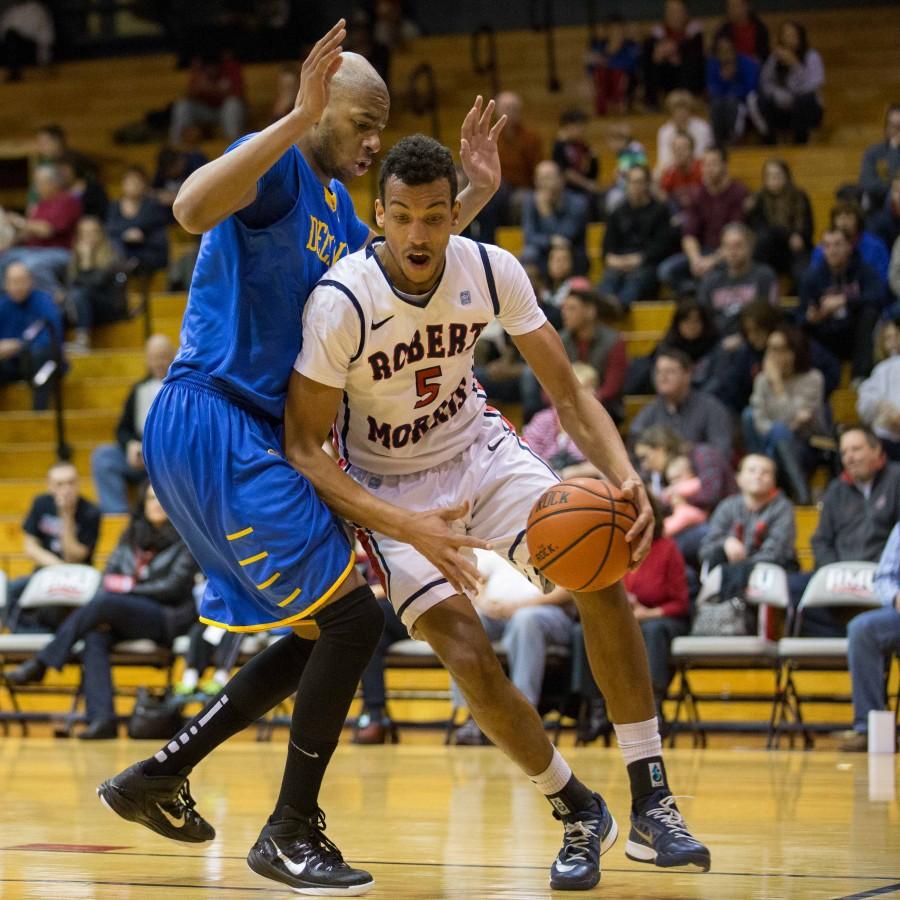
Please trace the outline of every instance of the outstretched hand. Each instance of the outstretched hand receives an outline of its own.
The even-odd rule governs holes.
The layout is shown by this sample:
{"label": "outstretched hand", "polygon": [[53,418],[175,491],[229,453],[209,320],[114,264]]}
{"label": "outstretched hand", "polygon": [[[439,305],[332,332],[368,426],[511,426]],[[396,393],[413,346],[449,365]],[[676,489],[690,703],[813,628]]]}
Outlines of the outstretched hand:
{"label": "outstretched hand", "polygon": [[439,508],[417,514],[408,533],[402,538],[430,561],[441,573],[457,592],[476,594],[484,581],[471,557],[463,552],[463,548],[473,548],[490,549],[490,545],[484,541],[456,531],[450,526],[453,521],[463,518],[468,512],[469,504],[465,502],[453,507]]}
{"label": "outstretched hand", "polygon": [[346,38],[346,22],[341,18],[315,45],[301,67],[300,85],[295,104],[296,109],[301,110],[315,122],[320,120],[329,99],[331,81],[341,64],[342,41]]}
{"label": "outstretched hand", "polygon": [[638,516],[625,538],[632,545],[630,570],[637,569],[649,552],[653,540],[654,522],[654,514],[644,484],[636,475],[622,482],[620,489],[624,499],[633,501],[638,509]]}
{"label": "outstretched hand", "polygon": [[501,177],[501,170],[497,144],[500,135],[507,121],[507,116],[503,115],[492,127],[491,123],[495,106],[493,98],[482,111],[483,97],[478,95],[473,106],[466,115],[461,128],[461,139],[460,156],[463,170],[474,190],[493,193],[499,188]]}

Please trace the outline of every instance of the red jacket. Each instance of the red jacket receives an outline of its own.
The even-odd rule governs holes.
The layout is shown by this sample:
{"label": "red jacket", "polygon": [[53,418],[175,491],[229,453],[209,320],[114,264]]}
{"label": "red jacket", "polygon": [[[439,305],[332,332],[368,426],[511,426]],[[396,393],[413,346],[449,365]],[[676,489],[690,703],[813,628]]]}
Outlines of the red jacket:
{"label": "red jacket", "polygon": [[652,608],[661,608],[664,616],[685,617],[689,614],[689,595],[683,556],[674,541],[668,538],[662,537],[654,540],[648,555],[638,570],[625,575],[623,581],[626,591],[636,596],[641,605]]}

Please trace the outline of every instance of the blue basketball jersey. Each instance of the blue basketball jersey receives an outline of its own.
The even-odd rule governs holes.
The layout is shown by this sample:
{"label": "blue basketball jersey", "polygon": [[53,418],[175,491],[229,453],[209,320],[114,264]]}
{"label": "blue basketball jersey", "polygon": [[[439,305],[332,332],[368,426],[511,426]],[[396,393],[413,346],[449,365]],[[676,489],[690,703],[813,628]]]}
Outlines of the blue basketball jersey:
{"label": "blue basketball jersey", "polygon": [[[320,277],[337,259],[360,248],[368,238],[370,228],[357,217],[347,190],[336,180],[323,187],[297,146],[292,146],[258,182],[256,201],[203,235],[181,330],[179,352],[170,369],[168,381],[196,371],[214,379],[214,384],[225,394],[276,419],[282,419],[288,381],[301,341],[301,316],[307,297]],[[249,134],[233,145],[229,150],[253,136]]]}

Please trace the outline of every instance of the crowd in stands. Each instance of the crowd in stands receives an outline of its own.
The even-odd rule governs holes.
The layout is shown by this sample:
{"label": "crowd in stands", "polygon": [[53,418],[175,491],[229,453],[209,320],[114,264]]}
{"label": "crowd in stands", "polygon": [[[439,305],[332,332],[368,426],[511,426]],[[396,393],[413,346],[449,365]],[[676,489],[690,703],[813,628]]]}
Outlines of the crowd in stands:
{"label": "crowd in stands", "polygon": [[[504,182],[469,231],[490,242],[501,225],[521,225],[523,266],[580,379],[621,426],[656,507],[656,534],[649,558],[624,584],[646,642],[659,716],[672,679],[670,643],[691,630],[693,602],[711,571],[719,570],[722,598],[741,597],[756,562],[776,563],[788,572],[793,610],[810,580],[796,559],[795,507],[822,501],[812,545],[814,564],[882,560],[876,587],[884,609],[861,615],[849,624],[856,714],[849,750],[865,730],[865,712],[883,702],[882,664],[900,644],[897,624],[900,499],[900,104],[886,110],[884,140],[864,151],[856,185],[835,185],[835,203],[818,245],[810,197],[787,163],[775,156],[765,160],[757,192],[731,174],[729,155],[741,142],[806,144],[822,122],[825,65],[799,21],[783,22],[774,37],[746,0],[727,0],[725,18],[709,41],[683,0],[664,0],[662,20],[644,36],[613,15],[591,37],[586,59],[595,116],[664,109],[653,164],[626,120],[611,122],[605,131],[615,170],[605,174],[588,136],[589,114],[578,108],[564,110],[551,146],[533,125],[523,98],[507,90],[496,97],[497,114],[508,118],[499,147]],[[40,129],[29,208],[0,215],[0,382],[33,382],[35,410],[48,406],[48,385],[34,378],[47,363],[89,350],[94,327],[128,316],[127,279],[152,276],[169,266],[168,232],[177,189],[206,160],[200,141],[213,132],[231,142],[247,129],[248,111],[240,62],[219,48],[192,58],[185,95],[173,102],[155,176],[129,166],[111,202],[95,164],[69,147],[58,125]],[[146,343],[147,374],[130,391],[114,436],[92,454],[99,509],[78,495],[77,470],[65,463],[50,469],[49,492],[37,498],[24,523],[25,550],[36,566],[92,562],[101,514],[133,513],[93,601],[62,622],[15,611],[28,579],[11,582],[6,617],[19,628],[56,628],[54,642],[7,677],[24,685],[65,664],[76,641],[82,640],[90,739],[115,735],[108,657],[111,642],[139,634],[167,644],[193,620],[195,568],[147,484],[140,446],[144,421],[176,349],[158,334]],[[489,635],[505,650],[513,682],[538,707],[547,647],[560,646],[583,658],[573,604],[565,590],[543,595],[509,570],[482,559],[488,583],[475,602]],[[499,327],[488,327],[476,349],[476,375],[492,401],[520,405],[529,446],[563,477],[597,474],[564,431],[535,378]],[[409,636],[387,605],[386,634],[362,681],[364,707],[354,733],[358,743],[379,743],[395,735],[385,700],[384,659],[390,645]],[[195,626],[181,693],[221,688],[236,646],[233,638],[214,645]],[[414,35],[396,3],[379,4],[356,46],[389,74],[390,51]],[[650,352],[630,360],[620,325],[643,301],[674,299],[671,323]],[[843,378],[857,396],[860,425],[838,430],[828,401]],[[799,622],[801,635],[846,635],[848,618],[814,609]],[[295,67],[279,72],[273,120],[292,108],[298,85]],[[170,270],[170,286],[187,288],[194,259],[189,255]],[[459,744],[485,742],[471,719],[456,733]],[[652,394],[629,421],[626,397]],[[604,222],[600,246],[589,246],[589,223]],[[597,696],[594,723],[604,716]]]}

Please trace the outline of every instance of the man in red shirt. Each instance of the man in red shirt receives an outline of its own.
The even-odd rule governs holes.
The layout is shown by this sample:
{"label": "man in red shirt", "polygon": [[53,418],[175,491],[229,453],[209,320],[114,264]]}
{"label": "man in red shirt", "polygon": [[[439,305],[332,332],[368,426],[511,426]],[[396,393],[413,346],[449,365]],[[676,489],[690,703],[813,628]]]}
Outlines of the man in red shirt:
{"label": "man in red shirt", "polygon": [[52,293],[61,286],[64,272],[68,264],[75,229],[82,214],[82,202],[66,189],[63,176],[58,166],[45,164],[35,170],[34,186],[38,199],[29,209],[26,217],[13,213],[7,213],[7,220],[17,229],[16,246],[0,255],[0,270],[14,262],[23,262],[30,271],[37,288]]}
{"label": "man in red shirt", "polygon": [[246,108],[242,70],[239,62],[229,54],[218,51],[211,51],[194,59],[191,64],[187,95],[173,104],[170,128],[170,143],[177,145],[185,128],[195,126],[205,129],[219,127],[227,140],[234,141],[245,132]]}
{"label": "man in red shirt", "polygon": [[498,141],[498,148],[503,180],[514,190],[531,190],[537,165],[545,158],[542,142],[539,134],[522,120],[523,99],[515,92],[503,91],[496,98],[496,114],[500,117],[507,115],[507,123]]}
{"label": "man in red shirt", "polygon": [[687,206],[702,183],[702,162],[694,157],[694,139],[688,132],[675,134],[671,144],[674,164],[663,171],[659,181],[659,187],[668,200],[680,208]]}

